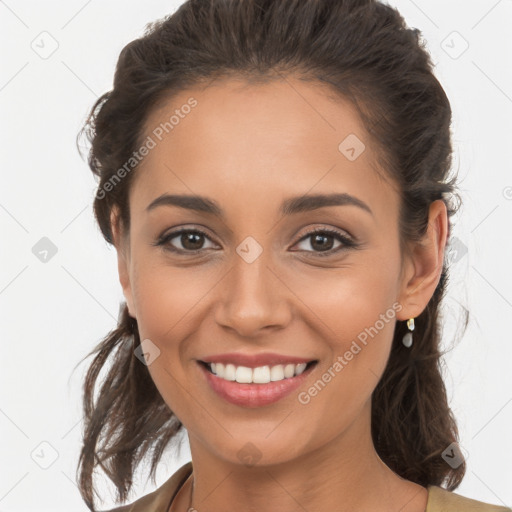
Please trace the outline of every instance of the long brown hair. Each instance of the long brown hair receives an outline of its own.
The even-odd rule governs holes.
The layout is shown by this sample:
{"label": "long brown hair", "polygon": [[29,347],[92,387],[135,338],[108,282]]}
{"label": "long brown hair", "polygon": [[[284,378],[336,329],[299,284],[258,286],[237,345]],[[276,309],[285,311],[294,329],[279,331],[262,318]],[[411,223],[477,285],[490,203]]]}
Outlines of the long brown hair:
{"label": "long brown hair", "polygon": [[[419,241],[426,231],[430,203],[441,198],[447,205],[449,220],[457,210],[456,177],[449,177],[452,153],[450,128],[451,110],[446,94],[433,73],[433,65],[419,31],[408,28],[397,9],[373,0],[188,0],[173,14],[148,25],[143,36],[126,45],[119,56],[112,89],[97,99],[78,137],[85,133],[91,145],[87,162],[99,181],[94,204],[95,217],[106,241],[113,244],[110,211],[117,206],[123,226],[129,230],[128,192],[137,167],[112,184],[117,172],[141,145],[145,120],[159,102],[199,82],[227,76],[243,77],[249,80],[270,80],[294,73],[302,78],[330,85],[335,93],[351,102],[358,110],[379,155],[380,163],[399,191],[401,201],[399,225],[402,250],[409,241]],[[155,470],[163,452],[183,426],[162,399],[146,368],[133,353],[140,344],[137,322],[129,316],[125,303],[117,326],[87,355],[95,355],[84,381],[84,420],[83,443],[77,471],[80,491],[89,509],[94,510],[93,470],[100,465],[114,484],[121,502],[127,499],[136,467],[152,451],[150,476],[155,479]],[[442,459],[442,451],[459,438],[456,423],[448,404],[441,363],[439,310],[448,278],[446,259],[438,286],[424,311],[416,319],[413,347],[405,351],[401,341],[407,329],[404,322],[397,322],[388,365],[372,396],[372,435],[379,457],[400,476],[422,485],[444,485],[452,491],[460,484],[465,472],[464,462],[454,469]],[[100,371],[105,368],[105,377],[98,383]]]}

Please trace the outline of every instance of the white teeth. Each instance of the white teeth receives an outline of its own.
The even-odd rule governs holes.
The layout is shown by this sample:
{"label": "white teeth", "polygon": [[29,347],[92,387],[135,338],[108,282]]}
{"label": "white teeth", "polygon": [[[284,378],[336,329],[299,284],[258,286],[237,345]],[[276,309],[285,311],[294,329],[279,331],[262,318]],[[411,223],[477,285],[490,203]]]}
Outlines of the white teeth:
{"label": "white teeth", "polygon": [[222,363],[209,363],[210,370],[219,377],[231,381],[235,381],[239,383],[254,383],[263,384],[272,381],[278,381],[300,375],[303,373],[308,363],[279,365],[271,366],[264,366],[252,368],[230,364],[225,365]]}
{"label": "white teeth", "polygon": [[270,370],[270,380],[272,381],[276,381],[283,380],[284,378],[284,369],[283,365],[276,365],[278,366],[273,366]]}
{"label": "white teeth", "polygon": [[295,365],[293,364],[287,364],[284,368],[284,377],[287,378],[293,377],[295,373]]}
{"label": "white teeth", "polygon": [[240,366],[236,367],[235,380],[239,383],[251,383],[252,381],[252,369],[246,367]]}
{"label": "white teeth", "polygon": [[266,383],[270,382],[271,378],[271,375],[269,366],[264,366],[262,367],[258,367],[253,369],[252,374],[252,382],[257,383]]}
{"label": "white teeth", "polygon": [[222,364],[219,365],[221,365],[219,369],[218,368],[219,373],[223,371],[224,375],[224,379],[231,381],[235,381],[236,373],[236,369],[234,365],[232,364],[228,364],[223,368]]}
{"label": "white teeth", "polygon": [[296,375],[299,375],[303,373],[307,365],[307,363],[301,363],[296,366]]}

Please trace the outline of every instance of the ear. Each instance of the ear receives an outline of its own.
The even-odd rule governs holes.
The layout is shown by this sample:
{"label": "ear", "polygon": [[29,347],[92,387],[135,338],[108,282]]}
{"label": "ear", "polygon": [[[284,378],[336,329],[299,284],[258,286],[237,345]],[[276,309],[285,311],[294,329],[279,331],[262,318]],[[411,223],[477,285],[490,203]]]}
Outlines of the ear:
{"label": "ear", "polygon": [[447,209],[444,202],[440,199],[431,203],[429,210],[429,218],[427,230],[423,239],[415,244],[406,258],[400,294],[398,300],[403,307],[397,315],[397,320],[405,320],[416,317],[422,313],[433,295],[441,276],[448,233],[448,224]]}
{"label": "ear", "polygon": [[128,308],[129,313],[132,318],[136,318],[131,286],[129,269],[130,265],[129,242],[128,234],[124,232],[124,228],[119,213],[118,207],[114,206],[112,209],[110,218],[111,222],[113,239],[117,254],[119,280],[122,287]]}

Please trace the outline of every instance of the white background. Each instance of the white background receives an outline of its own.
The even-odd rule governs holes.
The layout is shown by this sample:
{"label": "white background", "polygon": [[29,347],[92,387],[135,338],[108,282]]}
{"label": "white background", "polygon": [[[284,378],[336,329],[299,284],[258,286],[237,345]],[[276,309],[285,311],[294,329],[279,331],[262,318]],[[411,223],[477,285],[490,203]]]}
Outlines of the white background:
{"label": "white background", "polygon": [[[116,324],[119,305],[123,298],[118,280],[115,253],[102,238],[91,213],[96,182],[75,147],[75,137],[96,97],[111,88],[116,60],[123,46],[142,34],[145,24],[174,11],[181,1],[130,2],[118,0],[0,1],[1,66],[0,70],[1,152],[0,224],[2,231],[0,268],[1,364],[0,427],[1,434],[0,512],[86,511],[74,481],[82,428],[80,389],[87,364],[77,364]],[[452,345],[455,321],[465,306],[472,318],[465,336],[446,358],[446,377],[451,405],[459,423],[462,447],[468,462],[467,476],[456,492],[476,499],[512,507],[512,336],[509,329],[512,312],[512,178],[510,149],[512,145],[512,40],[510,34],[512,0],[447,1],[443,0],[402,0],[389,2],[400,9],[409,26],[421,29],[436,66],[436,72],[450,99],[454,114],[454,166],[461,176],[464,205],[456,219],[455,235],[468,253],[459,253],[453,266],[446,308],[445,347]],[[186,441],[178,459],[168,452],[158,471],[158,486],[190,457]],[[58,249],[55,255],[43,264],[31,250],[42,237],[48,237]],[[46,30],[59,46],[49,58],[42,58],[30,47],[46,36],[46,49],[52,44]],[[132,500],[155,489],[145,478],[139,478]],[[114,505],[110,486],[105,488],[105,508]],[[465,40],[470,47],[461,54]]]}

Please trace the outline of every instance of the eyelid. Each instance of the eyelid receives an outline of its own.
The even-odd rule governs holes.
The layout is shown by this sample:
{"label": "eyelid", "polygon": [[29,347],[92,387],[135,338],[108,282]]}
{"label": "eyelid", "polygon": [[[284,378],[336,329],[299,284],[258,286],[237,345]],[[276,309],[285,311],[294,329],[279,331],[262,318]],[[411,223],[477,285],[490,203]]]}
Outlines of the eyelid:
{"label": "eyelid", "polygon": [[357,248],[359,245],[352,236],[345,231],[338,228],[326,227],[316,227],[305,232],[294,245],[294,246],[303,241],[317,234],[326,234],[336,239],[341,245],[336,248],[323,251],[308,251],[300,250],[291,252],[303,252],[317,256],[322,257],[336,256],[340,253],[348,249]]}
{"label": "eyelid", "polygon": [[[292,247],[309,238],[317,234],[326,234],[338,240],[341,245],[337,248],[324,251],[316,251],[300,250],[291,252],[299,252],[308,253],[321,257],[334,256],[343,251],[352,248],[357,248],[358,244],[352,236],[347,232],[338,228],[317,226],[306,231],[300,237],[292,246]],[[205,248],[193,250],[186,250],[177,248],[170,245],[170,241],[184,233],[194,233],[202,235],[211,242],[218,245],[212,238],[205,228],[196,225],[190,226],[184,225],[170,230],[159,236],[157,240],[151,245],[160,246],[165,250],[178,255],[196,255],[202,253],[211,248]]]}
{"label": "eyelid", "polygon": [[157,246],[161,246],[171,252],[178,254],[187,254],[191,255],[198,254],[205,251],[205,249],[189,250],[185,250],[173,247],[171,248],[166,248],[166,245],[170,245],[170,241],[184,233],[194,233],[202,235],[214,244],[218,245],[212,238],[205,228],[195,226],[193,227],[184,225],[186,226],[181,226],[174,229],[167,230],[161,235],[157,239],[152,245]]}
{"label": "eyelid", "polygon": [[298,241],[303,239],[308,236],[318,233],[327,233],[338,236],[355,241],[354,237],[347,231],[343,229],[330,226],[318,225],[312,228],[308,228],[300,237]]}

